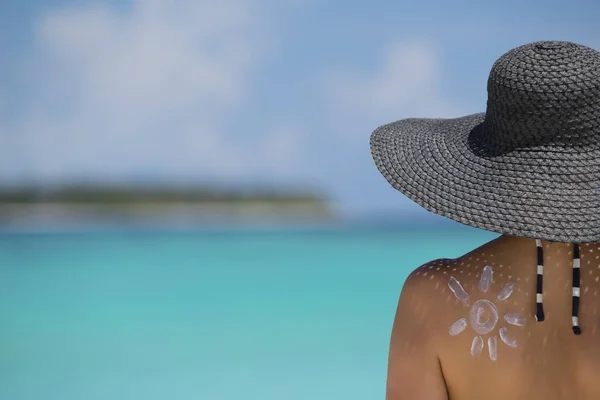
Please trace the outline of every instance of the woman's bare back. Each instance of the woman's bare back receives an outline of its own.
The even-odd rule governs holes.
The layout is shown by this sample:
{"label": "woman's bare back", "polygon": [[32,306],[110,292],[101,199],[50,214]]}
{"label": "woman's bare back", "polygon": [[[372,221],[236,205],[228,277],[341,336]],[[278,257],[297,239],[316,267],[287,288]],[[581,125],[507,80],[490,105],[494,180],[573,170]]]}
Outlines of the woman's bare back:
{"label": "woman's bare back", "polygon": [[597,312],[600,301],[600,244],[579,244],[581,269],[579,323],[583,334],[575,335],[572,328],[572,286],[573,244],[542,241],[544,260],[543,303],[545,318],[542,323],[535,320],[536,306],[537,249],[535,239],[501,236],[459,258],[435,260],[420,267],[408,277],[402,292],[391,341],[388,380],[388,400],[410,399],[414,400],[545,399],[600,399],[600,336],[600,317]]}

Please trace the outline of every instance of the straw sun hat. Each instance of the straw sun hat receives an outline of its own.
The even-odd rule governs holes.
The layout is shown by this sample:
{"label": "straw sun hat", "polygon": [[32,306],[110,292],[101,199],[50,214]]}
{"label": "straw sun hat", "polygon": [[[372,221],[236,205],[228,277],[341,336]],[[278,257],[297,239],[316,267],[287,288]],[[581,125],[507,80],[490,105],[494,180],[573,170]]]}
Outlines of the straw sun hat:
{"label": "straw sun hat", "polygon": [[393,187],[427,210],[469,226],[503,234],[553,241],[579,243],[600,241],[600,53],[594,49],[570,42],[545,41],[527,44],[510,50],[494,63],[487,83],[488,97],[486,112],[452,119],[406,119],[381,126],[371,136],[371,152],[378,169]]}

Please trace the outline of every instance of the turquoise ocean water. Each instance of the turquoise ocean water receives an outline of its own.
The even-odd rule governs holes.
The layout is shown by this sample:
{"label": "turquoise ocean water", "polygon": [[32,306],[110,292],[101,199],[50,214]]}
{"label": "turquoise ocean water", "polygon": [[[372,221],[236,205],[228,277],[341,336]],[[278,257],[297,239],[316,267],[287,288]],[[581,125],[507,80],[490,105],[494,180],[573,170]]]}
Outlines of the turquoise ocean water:
{"label": "turquoise ocean water", "polygon": [[399,293],[409,271],[435,258],[460,256],[499,235],[455,224],[451,230],[431,226],[425,229],[360,229],[170,232],[126,231],[49,234],[0,234],[0,400],[143,400],[164,399],[251,400],[384,399],[388,340]]}

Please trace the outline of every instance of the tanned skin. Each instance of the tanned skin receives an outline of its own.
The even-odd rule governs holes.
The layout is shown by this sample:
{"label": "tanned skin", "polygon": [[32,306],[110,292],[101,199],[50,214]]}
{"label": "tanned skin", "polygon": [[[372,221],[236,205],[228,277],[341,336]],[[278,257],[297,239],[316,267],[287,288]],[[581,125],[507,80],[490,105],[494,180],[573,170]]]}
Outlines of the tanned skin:
{"label": "tanned skin", "polygon": [[[580,244],[581,288],[579,319],[582,334],[576,337],[571,325],[573,244],[543,241],[544,265],[543,303],[546,319],[542,322],[535,321],[537,258],[535,239],[503,235],[456,259],[440,259],[428,263],[411,272],[402,289],[392,331],[389,355],[386,400],[600,400],[600,247],[600,243]],[[458,336],[449,335],[449,327],[463,316],[469,321],[470,304],[479,299],[488,299],[497,306],[499,319],[494,330],[482,336],[485,345],[480,357],[471,356],[471,344],[476,333],[470,324]],[[471,299],[469,307],[458,300],[447,285],[452,275],[460,282]],[[482,293],[478,286],[484,265],[493,266],[494,278],[488,292]],[[524,326],[513,326],[502,320],[506,312],[517,312],[527,318]],[[508,299],[499,302],[496,295],[509,280],[515,283],[514,291]],[[501,341],[498,330],[505,326],[517,343],[517,347],[510,347]],[[497,360],[489,359],[487,341],[490,336],[497,336]]]}

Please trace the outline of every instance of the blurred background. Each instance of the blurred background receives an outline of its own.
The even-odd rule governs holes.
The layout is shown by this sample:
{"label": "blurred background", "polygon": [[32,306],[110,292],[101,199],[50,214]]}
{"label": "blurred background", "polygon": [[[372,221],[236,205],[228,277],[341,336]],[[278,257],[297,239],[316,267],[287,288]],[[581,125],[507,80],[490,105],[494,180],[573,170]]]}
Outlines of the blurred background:
{"label": "blurred background", "polygon": [[569,40],[600,49],[600,3],[592,0],[528,2],[433,1],[195,0],[98,1],[68,0],[0,0],[0,400],[74,399],[384,399],[388,339],[399,293],[408,272],[431,259],[457,257],[498,236],[426,212],[390,187],[376,170],[369,153],[369,134],[379,125],[409,117],[454,117],[485,111],[487,78],[493,62],[511,48],[536,40]]}

